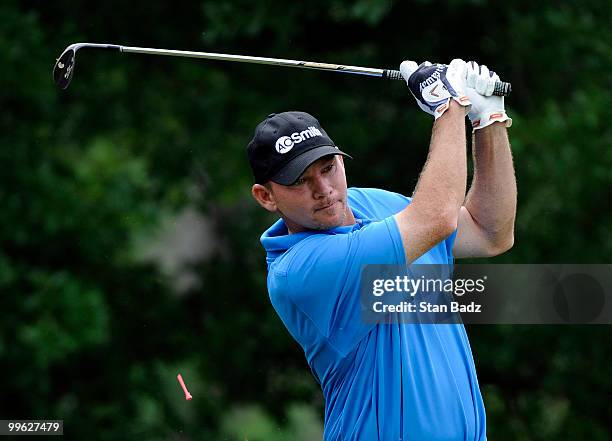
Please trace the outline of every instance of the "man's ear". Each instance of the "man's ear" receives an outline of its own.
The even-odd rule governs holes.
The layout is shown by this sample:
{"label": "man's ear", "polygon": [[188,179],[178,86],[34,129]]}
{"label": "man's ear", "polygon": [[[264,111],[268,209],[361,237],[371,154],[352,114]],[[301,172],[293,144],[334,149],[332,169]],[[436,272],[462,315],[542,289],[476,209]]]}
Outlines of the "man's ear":
{"label": "man's ear", "polygon": [[254,184],[252,187],[252,195],[257,202],[265,209],[271,212],[277,212],[277,206],[272,191],[265,186],[260,184]]}

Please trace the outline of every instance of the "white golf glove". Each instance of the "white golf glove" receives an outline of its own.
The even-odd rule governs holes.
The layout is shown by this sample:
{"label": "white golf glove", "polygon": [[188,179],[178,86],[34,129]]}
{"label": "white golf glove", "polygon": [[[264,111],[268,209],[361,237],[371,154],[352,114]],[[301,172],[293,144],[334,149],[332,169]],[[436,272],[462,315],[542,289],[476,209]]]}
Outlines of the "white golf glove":
{"label": "white golf glove", "polygon": [[416,101],[420,108],[427,113],[433,115],[436,120],[449,108],[449,102],[451,98],[466,108],[466,114],[469,110],[471,103],[466,93],[466,79],[467,65],[462,59],[455,59],[448,65],[425,62],[417,66],[416,62],[407,60],[402,62],[400,66],[400,71]]}
{"label": "white golf glove", "polygon": [[495,83],[501,79],[495,72],[491,71],[484,65],[479,65],[473,61],[467,62],[466,92],[472,104],[471,110],[468,114],[474,130],[481,129],[488,126],[497,121],[501,122],[505,122],[506,127],[512,126],[512,119],[506,114],[504,104],[504,97],[492,95]]}

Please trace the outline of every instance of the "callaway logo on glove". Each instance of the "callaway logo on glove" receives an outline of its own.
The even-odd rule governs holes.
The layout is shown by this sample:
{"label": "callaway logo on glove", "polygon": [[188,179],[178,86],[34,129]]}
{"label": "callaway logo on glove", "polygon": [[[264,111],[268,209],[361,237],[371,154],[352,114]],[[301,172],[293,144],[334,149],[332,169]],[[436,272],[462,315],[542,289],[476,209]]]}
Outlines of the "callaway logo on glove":
{"label": "callaway logo on glove", "polygon": [[420,108],[437,119],[449,108],[449,99],[454,99],[468,111],[471,103],[465,91],[465,85],[467,66],[463,60],[455,59],[449,65],[425,63],[418,65],[412,61],[404,61],[400,66],[400,70]]}

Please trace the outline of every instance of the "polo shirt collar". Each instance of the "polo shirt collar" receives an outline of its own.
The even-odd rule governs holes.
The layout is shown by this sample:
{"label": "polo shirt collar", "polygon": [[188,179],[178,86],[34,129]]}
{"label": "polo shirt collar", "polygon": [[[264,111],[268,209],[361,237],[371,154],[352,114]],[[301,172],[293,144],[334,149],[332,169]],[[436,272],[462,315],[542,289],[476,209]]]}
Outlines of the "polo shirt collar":
{"label": "polo shirt collar", "polygon": [[355,230],[359,229],[364,225],[370,222],[360,210],[351,207],[351,209],[356,220],[355,224],[347,226],[341,226],[325,230],[310,230],[292,234],[288,234],[288,230],[284,221],[280,219],[276,222],[262,234],[260,241],[267,253],[267,263],[270,264],[277,258],[299,242],[307,237],[316,234],[347,234]]}

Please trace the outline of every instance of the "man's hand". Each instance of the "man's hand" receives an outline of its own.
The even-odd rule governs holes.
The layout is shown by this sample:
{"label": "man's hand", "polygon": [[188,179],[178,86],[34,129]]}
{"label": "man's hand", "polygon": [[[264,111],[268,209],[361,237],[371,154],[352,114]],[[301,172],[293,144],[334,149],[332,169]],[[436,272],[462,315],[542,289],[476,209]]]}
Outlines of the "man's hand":
{"label": "man's hand", "polygon": [[479,65],[473,61],[467,62],[466,92],[472,104],[471,110],[468,114],[474,130],[482,129],[497,121],[501,122],[505,122],[506,127],[512,126],[512,121],[505,112],[503,97],[492,95],[496,81],[500,80],[498,75],[494,72],[489,70],[485,65]]}
{"label": "man's hand", "polygon": [[449,100],[453,99],[466,108],[466,113],[468,112],[471,104],[466,92],[467,65],[463,60],[455,59],[449,65],[433,64],[425,62],[417,66],[416,62],[407,60],[401,63],[400,71],[416,101],[420,108],[437,119],[449,108]]}

